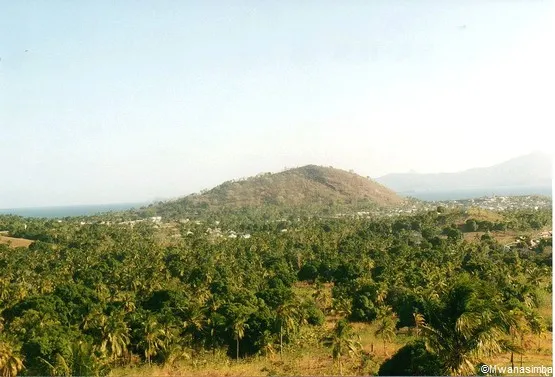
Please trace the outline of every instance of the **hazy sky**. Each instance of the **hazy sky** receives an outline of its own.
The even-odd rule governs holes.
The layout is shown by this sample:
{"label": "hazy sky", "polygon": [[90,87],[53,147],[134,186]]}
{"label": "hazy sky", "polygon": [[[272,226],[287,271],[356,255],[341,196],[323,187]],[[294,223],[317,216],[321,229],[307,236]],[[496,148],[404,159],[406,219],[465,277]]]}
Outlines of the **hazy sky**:
{"label": "hazy sky", "polygon": [[130,202],[185,195],[233,178],[308,164],[331,165],[374,177],[393,172],[445,172],[490,165],[536,150],[551,151],[554,120],[554,1],[523,0],[398,1],[392,0],[337,1],[17,1],[0,0],[0,158],[1,162],[0,209],[26,206]]}

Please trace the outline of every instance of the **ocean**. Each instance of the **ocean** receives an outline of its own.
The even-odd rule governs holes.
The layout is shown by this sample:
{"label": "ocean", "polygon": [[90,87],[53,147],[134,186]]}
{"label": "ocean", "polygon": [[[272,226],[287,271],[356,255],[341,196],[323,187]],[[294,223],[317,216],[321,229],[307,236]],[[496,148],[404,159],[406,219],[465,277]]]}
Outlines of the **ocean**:
{"label": "ocean", "polygon": [[0,215],[5,214],[11,214],[25,217],[46,218],[58,218],[93,215],[111,211],[118,211],[143,207],[150,203],[127,203],[113,204],[91,205],[66,206],[46,207],[12,208],[14,209],[0,209]]}
{"label": "ocean", "polygon": [[[408,196],[427,201],[441,201],[469,199],[495,195],[500,196],[531,195],[539,195],[552,196],[552,187],[501,187],[500,188],[478,189],[467,189],[443,191],[425,191],[403,192],[397,193],[403,196]],[[69,206],[0,209],[0,215],[5,214],[11,214],[25,217],[46,218],[58,218],[93,215],[113,211],[118,211],[147,206],[151,202],[143,202],[141,203],[127,203],[113,204],[91,205]]]}

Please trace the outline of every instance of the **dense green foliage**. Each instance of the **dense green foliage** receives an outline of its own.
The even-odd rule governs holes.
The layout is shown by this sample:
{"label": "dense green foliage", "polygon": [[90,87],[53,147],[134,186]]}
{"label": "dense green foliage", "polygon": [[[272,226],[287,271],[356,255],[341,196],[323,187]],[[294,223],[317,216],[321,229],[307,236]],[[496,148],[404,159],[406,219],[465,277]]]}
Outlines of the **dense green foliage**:
{"label": "dense green foliage", "polygon": [[[164,229],[147,222],[129,225],[83,224],[71,219],[62,222],[6,216],[0,217],[0,230],[36,240],[28,249],[0,245],[0,345],[10,357],[9,365],[27,375],[101,375],[115,366],[136,362],[169,363],[198,353],[224,349],[232,359],[258,354],[266,354],[297,344],[303,328],[321,329],[325,312],[340,315],[349,320],[382,323],[380,335],[386,344],[395,328],[415,327],[415,312],[423,315],[422,342],[409,345],[392,358],[408,362],[394,369],[392,360],[381,367],[385,371],[433,373],[439,365],[447,373],[465,373],[467,365],[477,365],[480,356],[512,348],[502,337],[512,334],[516,322],[507,313],[522,313],[528,324],[538,320],[539,290],[551,290],[551,250],[507,250],[489,236],[473,242],[463,240],[460,228],[468,226],[461,211],[444,210],[377,220],[288,218],[280,222],[261,221],[242,223],[233,218],[221,219],[221,226],[250,231],[251,238],[208,237],[205,225],[176,224],[181,236],[168,241],[163,236]],[[508,228],[545,226],[551,218],[551,211],[508,213],[504,224]],[[327,339],[341,367],[341,356],[355,349],[347,322],[341,322]],[[332,302],[328,304],[316,297],[308,298],[294,294],[298,283],[333,284]]]}

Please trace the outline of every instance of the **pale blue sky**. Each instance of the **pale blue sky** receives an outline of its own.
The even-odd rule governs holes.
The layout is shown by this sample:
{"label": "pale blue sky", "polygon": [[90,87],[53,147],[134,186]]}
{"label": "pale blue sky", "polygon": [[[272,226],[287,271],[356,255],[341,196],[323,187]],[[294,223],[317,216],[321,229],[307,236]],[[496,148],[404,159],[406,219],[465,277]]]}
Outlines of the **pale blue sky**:
{"label": "pale blue sky", "polygon": [[158,197],[176,197],[210,187],[228,179],[312,163],[348,169],[373,177],[413,169],[420,172],[454,171],[479,166],[486,166],[535,150],[550,151],[554,96],[553,1],[516,0],[406,1],[46,1],[0,1],[0,155],[3,181],[0,185],[0,208],[143,201]]}

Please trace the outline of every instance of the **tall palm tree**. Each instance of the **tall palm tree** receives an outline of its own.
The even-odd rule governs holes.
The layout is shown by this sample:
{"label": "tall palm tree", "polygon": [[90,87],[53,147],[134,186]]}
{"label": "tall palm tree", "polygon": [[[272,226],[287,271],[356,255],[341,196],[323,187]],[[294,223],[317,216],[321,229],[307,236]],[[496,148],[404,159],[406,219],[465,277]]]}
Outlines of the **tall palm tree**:
{"label": "tall palm tree", "polygon": [[276,311],[278,321],[280,328],[280,357],[284,356],[283,355],[283,334],[284,330],[288,333],[296,328],[297,322],[297,318],[299,314],[298,309],[298,305],[293,302],[286,302],[278,307]]}
{"label": "tall palm tree", "polygon": [[438,355],[445,369],[445,373],[459,375],[469,375],[475,374],[475,365],[483,356],[491,356],[508,349],[507,344],[503,341],[504,330],[506,322],[498,296],[484,284],[480,284],[474,281],[468,276],[463,275],[440,301],[428,301],[426,310],[428,322],[422,326],[422,332],[425,338],[428,349]]}
{"label": "tall palm tree", "polygon": [[232,322],[230,328],[233,334],[236,341],[236,360],[239,361],[239,341],[243,338],[245,334],[245,330],[249,328],[249,326],[247,322],[248,318],[246,315],[240,315],[235,317]]}
{"label": "tall palm tree", "polygon": [[209,339],[210,343],[210,347],[212,350],[212,354],[215,355],[216,353],[216,340],[217,342],[216,332],[219,328],[225,326],[225,318],[213,310],[206,321],[205,333],[209,335],[204,338]]}
{"label": "tall palm tree", "polygon": [[517,307],[507,311],[506,318],[506,325],[509,334],[511,338],[510,349],[511,354],[510,358],[511,366],[514,367],[514,352],[517,351],[522,355],[523,350],[521,346],[519,346],[517,340],[521,343],[527,329],[527,323],[525,313],[521,308]]}
{"label": "tall palm tree", "polygon": [[398,320],[398,316],[394,313],[392,311],[390,307],[386,307],[388,308],[379,316],[377,320],[378,326],[375,331],[375,335],[380,336],[383,341],[383,345],[384,355],[386,355],[386,343],[392,340],[395,336],[395,331]]}
{"label": "tall palm tree", "polygon": [[356,354],[361,350],[360,337],[354,333],[353,329],[345,319],[342,319],[337,322],[332,334],[324,338],[323,342],[325,346],[332,348],[332,357],[338,364],[340,376],[343,374],[342,367],[342,356],[346,354],[352,356]]}

